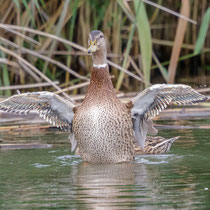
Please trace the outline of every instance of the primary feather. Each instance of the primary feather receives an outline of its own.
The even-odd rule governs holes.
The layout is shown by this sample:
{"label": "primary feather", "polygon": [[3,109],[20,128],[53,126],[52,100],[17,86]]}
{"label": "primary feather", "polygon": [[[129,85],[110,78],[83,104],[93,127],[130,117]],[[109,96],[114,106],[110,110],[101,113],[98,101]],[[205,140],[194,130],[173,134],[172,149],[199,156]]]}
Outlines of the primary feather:
{"label": "primary feather", "polygon": [[132,99],[133,108],[131,110],[133,120],[135,136],[138,143],[144,149],[144,145],[148,131],[148,130],[152,125],[150,120],[157,115],[170,104],[185,105],[190,105],[206,101],[207,97],[199,93],[189,86],[185,85],[158,84],[150,87],[139,93],[136,97]]}
{"label": "primary feather", "polygon": [[31,93],[27,93],[19,94],[12,96],[5,100],[0,103],[0,110],[1,110],[13,113],[22,114],[27,114],[33,111],[48,122],[66,131],[71,131],[72,126],[72,122],[74,114],[73,112],[74,104],[62,98],[56,94],[48,92],[33,92]]}

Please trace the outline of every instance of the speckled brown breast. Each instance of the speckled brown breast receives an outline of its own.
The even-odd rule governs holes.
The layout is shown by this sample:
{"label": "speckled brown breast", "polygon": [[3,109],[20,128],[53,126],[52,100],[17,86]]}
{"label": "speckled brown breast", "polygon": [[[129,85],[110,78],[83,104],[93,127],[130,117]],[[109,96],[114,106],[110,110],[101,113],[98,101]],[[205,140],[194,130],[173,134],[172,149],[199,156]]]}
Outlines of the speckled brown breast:
{"label": "speckled brown breast", "polygon": [[132,121],[130,111],[116,96],[112,83],[109,77],[108,69],[93,69],[92,72],[91,81],[85,98],[82,104],[76,108],[73,123],[73,131],[79,147],[79,153],[84,161],[87,161],[93,163],[115,163],[132,161],[134,157],[133,140],[133,134]]}

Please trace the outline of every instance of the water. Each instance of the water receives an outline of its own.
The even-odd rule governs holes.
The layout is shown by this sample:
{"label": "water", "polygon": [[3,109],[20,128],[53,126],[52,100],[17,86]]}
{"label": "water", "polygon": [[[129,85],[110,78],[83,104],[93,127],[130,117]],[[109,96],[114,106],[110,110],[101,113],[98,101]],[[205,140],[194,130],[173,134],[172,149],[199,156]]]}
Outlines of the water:
{"label": "water", "polygon": [[[21,150],[4,150],[0,151],[0,209],[173,209],[177,208],[186,209],[210,209],[210,129],[196,129],[176,130],[173,129],[169,130],[161,130],[159,134],[166,137],[181,136],[181,138],[175,142],[170,153],[166,155],[146,156],[138,156],[133,164],[100,165],[92,165],[83,163],[79,157],[71,153],[67,137],[68,135],[62,132],[48,131],[49,132],[40,131],[40,133],[32,131],[20,133],[0,133],[0,138],[10,141],[32,142],[36,141],[44,143],[51,143],[55,147],[47,149]],[[187,121],[192,125],[203,123],[205,121]]]}

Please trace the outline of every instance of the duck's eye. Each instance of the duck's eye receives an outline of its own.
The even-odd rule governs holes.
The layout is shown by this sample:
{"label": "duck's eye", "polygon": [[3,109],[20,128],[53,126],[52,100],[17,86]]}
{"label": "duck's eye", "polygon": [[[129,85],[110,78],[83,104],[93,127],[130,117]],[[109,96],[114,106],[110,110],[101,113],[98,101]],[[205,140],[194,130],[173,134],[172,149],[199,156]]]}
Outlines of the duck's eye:
{"label": "duck's eye", "polygon": [[100,35],[100,38],[103,38],[103,35]]}

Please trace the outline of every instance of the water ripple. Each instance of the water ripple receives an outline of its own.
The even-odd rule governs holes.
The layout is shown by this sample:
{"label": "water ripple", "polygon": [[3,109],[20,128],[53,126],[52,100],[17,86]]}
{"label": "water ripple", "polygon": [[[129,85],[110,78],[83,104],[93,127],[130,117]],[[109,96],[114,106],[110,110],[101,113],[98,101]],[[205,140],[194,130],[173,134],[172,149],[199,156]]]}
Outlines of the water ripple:
{"label": "water ripple", "polygon": [[31,165],[37,168],[39,168],[50,167],[52,165],[46,165],[38,163],[33,164]]}
{"label": "water ripple", "polygon": [[63,166],[67,166],[76,165],[80,163],[82,161],[79,156],[75,155],[64,155],[56,157],[56,160],[60,162],[62,165]]}

